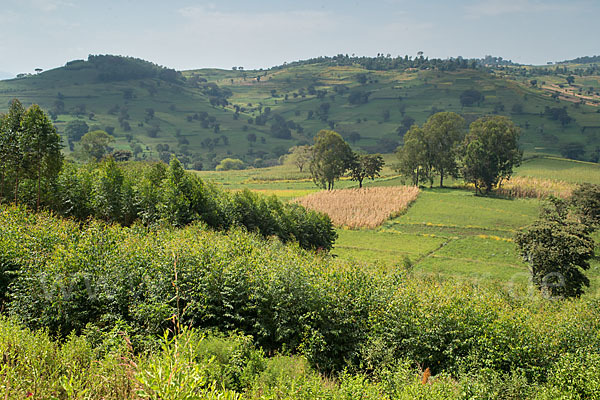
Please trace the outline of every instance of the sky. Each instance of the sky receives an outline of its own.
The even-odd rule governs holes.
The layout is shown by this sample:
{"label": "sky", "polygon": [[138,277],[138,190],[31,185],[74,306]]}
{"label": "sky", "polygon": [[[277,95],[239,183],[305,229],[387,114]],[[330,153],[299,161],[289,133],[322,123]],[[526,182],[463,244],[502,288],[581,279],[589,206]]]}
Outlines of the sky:
{"label": "sky", "polygon": [[45,70],[62,66],[72,59],[86,59],[89,54],[111,54],[132,56],[180,70],[212,67],[229,69],[233,66],[242,66],[246,69],[266,68],[288,62],[326,55],[342,54],[372,56],[383,54],[415,56],[419,50],[432,59],[453,57],[480,58],[490,54],[526,64],[538,64],[600,53],[598,22],[600,15],[600,0],[376,0],[364,1],[322,0],[223,0],[214,2],[181,0],[0,0],[0,78],[41,68]]}

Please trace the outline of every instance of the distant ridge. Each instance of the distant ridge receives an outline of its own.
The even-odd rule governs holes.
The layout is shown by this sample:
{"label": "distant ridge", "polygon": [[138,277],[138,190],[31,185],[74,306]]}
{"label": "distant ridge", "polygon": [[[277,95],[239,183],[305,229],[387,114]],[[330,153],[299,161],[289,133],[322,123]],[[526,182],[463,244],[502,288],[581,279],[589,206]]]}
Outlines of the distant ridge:
{"label": "distant ridge", "polygon": [[557,62],[557,64],[567,64],[571,63],[580,64],[592,63],[596,63],[600,62],[600,55],[597,55],[593,56],[586,56],[580,57],[570,60],[566,60]]}

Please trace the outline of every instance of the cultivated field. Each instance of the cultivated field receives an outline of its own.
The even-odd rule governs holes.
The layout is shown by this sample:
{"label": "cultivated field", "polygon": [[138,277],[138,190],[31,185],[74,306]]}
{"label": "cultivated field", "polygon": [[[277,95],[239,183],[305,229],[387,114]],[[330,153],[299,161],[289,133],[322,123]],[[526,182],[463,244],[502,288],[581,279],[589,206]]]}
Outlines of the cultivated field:
{"label": "cultivated field", "polygon": [[294,200],[305,207],[328,214],[336,226],[354,229],[361,228],[374,228],[380,225],[386,220],[403,212],[419,196],[419,188],[412,186],[399,186],[395,187],[377,187],[357,189],[345,189],[319,192]]}
{"label": "cultivated field", "polygon": [[576,184],[570,182],[547,179],[522,176],[518,176],[504,182],[501,187],[496,191],[499,195],[516,198],[534,198],[541,199],[553,196],[565,199],[571,196],[572,192],[576,188]]}

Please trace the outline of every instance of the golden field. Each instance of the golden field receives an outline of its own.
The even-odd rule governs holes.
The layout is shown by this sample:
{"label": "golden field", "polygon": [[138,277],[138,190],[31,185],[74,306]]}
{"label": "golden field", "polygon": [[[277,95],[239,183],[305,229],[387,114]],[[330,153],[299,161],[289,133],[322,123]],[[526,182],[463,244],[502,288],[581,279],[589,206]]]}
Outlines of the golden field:
{"label": "golden field", "polygon": [[552,195],[559,198],[566,199],[570,196],[577,185],[569,182],[523,176],[512,177],[510,180],[504,182],[500,188],[498,188],[497,193],[505,196],[519,198],[534,198],[541,199],[546,198]]}
{"label": "golden field", "polygon": [[319,192],[294,200],[298,203],[310,209],[322,212],[328,215],[336,226],[341,226],[353,229],[364,228],[375,228],[388,219],[404,211],[419,195],[419,188],[412,186],[396,186],[392,187],[374,187],[358,189],[344,189]]}

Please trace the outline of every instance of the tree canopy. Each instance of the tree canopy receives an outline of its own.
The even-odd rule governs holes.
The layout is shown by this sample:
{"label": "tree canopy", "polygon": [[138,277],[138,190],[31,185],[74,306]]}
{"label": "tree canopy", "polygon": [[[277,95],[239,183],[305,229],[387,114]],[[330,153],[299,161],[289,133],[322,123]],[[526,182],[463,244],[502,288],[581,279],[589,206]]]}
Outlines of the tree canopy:
{"label": "tree canopy", "polygon": [[335,180],[339,179],[349,168],[354,158],[353,152],[350,147],[337,132],[329,130],[320,130],[315,138],[315,143],[313,147],[313,156],[309,166],[314,183],[329,190],[333,189]]}
{"label": "tree canopy", "polygon": [[443,186],[444,177],[449,175],[454,177],[458,177],[458,163],[459,147],[464,137],[464,119],[458,114],[451,112],[440,112],[431,116],[421,128],[414,124],[404,137],[404,146],[397,152],[400,162],[397,170],[406,176],[410,176],[415,185],[428,180],[432,185],[435,174],[440,176],[440,186]]}
{"label": "tree canopy", "polygon": [[594,256],[594,242],[589,235],[590,231],[588,227],[568,215],[567,203],[559,199],[551,198],[544,208],[539,219],[524,231],[517,234],[515,241],[519,248],[524,261],[529,265],[532,282],[546,297],[553,298],[580,296],[589,285],[589,280],[582,271],[590,269],[589,260]]}
{"label": "tree canopy", "polygon": [[359,188],[362,188],[362,184],[365,178],[370,178],[373,180],[379,176],[385,162],[380,154],[369,155],[368,153],[363,155],[356,155],[350,167],[350,175],[351,179],[357,181],[359,184]]}
{"label": "tree canopy", "polygon": [[462,171],[465,181],[473,183],[477,193],[488,193],[505,179],[509,179],[512,174],[514,167],[520,165],[522,154],[518,147],[519,130],[509,118],[502,116],[492,116],[490,117],[483,117],[475,121],[470,125],[470,129],[465,142],[463,158],[463,167]]}

